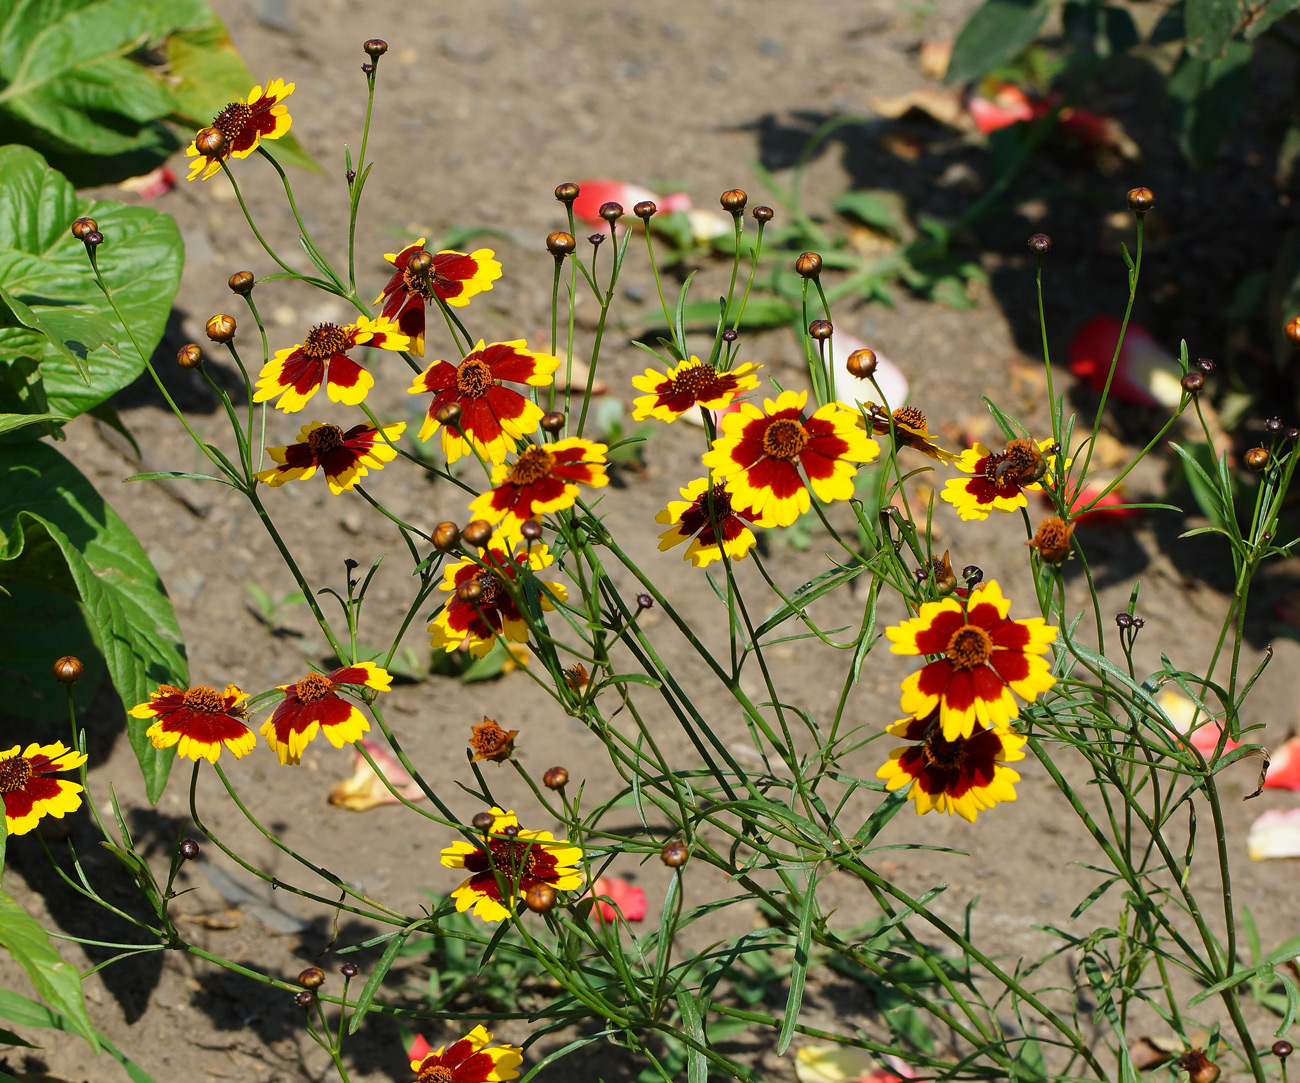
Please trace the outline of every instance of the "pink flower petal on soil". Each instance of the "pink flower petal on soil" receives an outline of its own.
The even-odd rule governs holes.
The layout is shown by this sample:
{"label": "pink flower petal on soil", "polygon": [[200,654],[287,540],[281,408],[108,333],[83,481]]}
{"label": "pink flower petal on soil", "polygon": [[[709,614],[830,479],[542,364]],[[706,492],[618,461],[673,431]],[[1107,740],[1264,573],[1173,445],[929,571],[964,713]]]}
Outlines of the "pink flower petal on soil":
{"label": "pink flower petal on soil", "polygon": [[625,216],[631,216],[635,205],[640,202],[650,201],[655,203],[659,213],[670,213],[677,210],[688,211],[692,205],[690,197],[683,193],[674,193],[661,197],[644,187],[625,182],[597,179],[579,182],[580,193],[573,206],[575,216],[600,231],[609,233],[609,225],[600,217],[599,208],[607,202],[615,202],[621,205]]}
{"label": "pink flower petal on soil", "polygon": [[[1175,688],[1165,688],[1156,695],[1156,702],[1177,732],[1186,736],[1188,742],[1203,756],[1209,757],[1217,747],[1222,731],[1220,724],[1212,719],[1207,719],[1203,711],[1198,712],[1195,702]],[[1224,746],[1225,753],[1238,747],[1239,742],[1229,739]],[[1198,716],[1201,720],[1189,734],[1189,730]]]}
{"label": "pink flower petal on soil", "polygon": [[1264,784],[1264,788],[1273,788],[1293,790],[1300,790],[1300,737],[1291,737],[1272,753]]}
{"label": "pink flower petal on soil", "polygon": [[875,401],[883,394],[890,409],[897,409],[907,404],[909,384],[901,369],[880,351],[875,350],[877,361],[875,380],[880,388],[879,394],[870,380],[861,380],[847,372],[847,359],[855,351],[869,347],[867,343],[847,333],[837,333],[831,337],[830,359],[835,368],[835,397],[848,403]]}
{"label": "pink flower petal on soil", "polygon": [[[1085,513],[1078,514],[1076,509],[1081,509],[1091,504],[1103,490],[1104,486],[1088,484],[1082,490],[1071,497],[1069,504],[1071,511],[1071,523],[1099,526],[1118,526],[1140,514],[1142,509],[1123,507],[1129,501],[1121,489],[1112,490],[1104,495],[1097,504]],[[1046,503],[1051,504],[1050,498],[1044,493],[1043,497]]]}
{"label": "pink flower petal on soil", "polygon": [[[1120,401],[1140,406],[1174,408],[1181,399],[1181,376],[1177,361],[1143,326],[1130,322],[1118,358],[1109,394]],[[1069,348],[1069,369],[1093,390],[1099,392],[1104,388],[1120,334],[1121,322],[1102,314],[1091,320],[1080,329]]]}
{"label": "pink flower petal on soil", "polygon": [[[796,1052],[795,1073],[799,1083],[902,1083],[907,1079],[915,1078],[910,1068],[896,1057],[886,1057],[889,1067],[881,1067],[875,1057],[864,1050],[846,1046],[823,1045],[803,1047]],[[901,1076],[891,1069],[897,1069],[907,1074]]]}
{"label": "pink flower petal on soil", "polygon": [[138,194],[142,199],[154,199],[168,192],[175,186],[176,180],[174,172],[165,166],[160,166],[146,174],[129,178],[119,183],[118,188]]}
{"label": "pink flower petal on soil", "polygon": [[[403,798],[409,801],[424,799],[425,793],[384,745],[363,739],[357,742],[353,775],[330,790],[329,799],[331,804],[357,811],[363,811],[382,804],[399,804],[399,800],[384,783],[385,777]],[[368,751],[383,775],[383,779],[374,771],[359,750],[362,746]]]}
{"label": "pink flower petal on soil", "polygon": [[1247,840],[1248,856],[1253,860],[1300,857],[1300,808],[1285,810],[1270,810],[1265,812],[1251,825]]}
{"label": "pink flower petal on soil", "polygon": [[[626,921],[637,922],[644,920],[647,912],[647,899],[644,891],[622,879],[614,877],[599,877],[593,884],[589,894],[593,897],[606,896],[615,903]],[[617,917],[615,908],[601,899],[593,910],[593,915],[599,920],[615,921]]]}

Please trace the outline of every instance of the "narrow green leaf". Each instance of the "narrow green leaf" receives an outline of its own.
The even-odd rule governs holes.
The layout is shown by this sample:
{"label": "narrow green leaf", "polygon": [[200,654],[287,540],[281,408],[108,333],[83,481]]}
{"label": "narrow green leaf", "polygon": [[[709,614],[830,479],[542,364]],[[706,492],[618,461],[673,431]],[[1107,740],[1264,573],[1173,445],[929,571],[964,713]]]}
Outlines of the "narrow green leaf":
{"label": "narrow green leaf", "polygon": [[0,434],[19,430],[25,427],[38,424],[55,425],[61,424],[71,420],[68,416],[50,413],[34,414],[28,414],[0,413]]}
{"label": "narrow green leaf", "polygon": [[[676,998],[682,1017],[683,1029],[692,1039],[701,1044],[705,1044],[705,1037],[702,1016],[698,1002],[685,987],[678,987]],[[708,1064],[703,1052],[696,1048],[687,1046],[687,1083],[706,1083],[708,1075]]]}
{"label": "narrow green leaf", "polygon": [[348,1034],[356,1034],[383,980],[387,974],[399,950],[413,931],[409,928],[403,930],[390,940],[374,970],[369,977],[356,1003],[348,1025]]}
{"label": "narrow green leaf", "polygon": [[814,879],[810,877],[805,889],[796,939],[793,966],[791,973],[789,994],[777,1045],[777,1055],[784,1055],[794,1035],[801,1007],[809,960],[809,949],[811,941],[815,903]]}

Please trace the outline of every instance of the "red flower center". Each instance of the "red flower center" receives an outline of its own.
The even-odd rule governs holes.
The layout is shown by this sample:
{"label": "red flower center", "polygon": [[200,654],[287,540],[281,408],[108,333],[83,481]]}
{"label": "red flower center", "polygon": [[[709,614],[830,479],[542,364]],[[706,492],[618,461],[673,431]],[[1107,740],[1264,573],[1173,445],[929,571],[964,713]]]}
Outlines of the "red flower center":
{"label": "red flower center", "polygon": [[305,703],[320,700],[331,694],[335,683],[323,675],[312,673],[299,680],[294,688],[298,700]]}
{"label": "red flower center", "polygon": [[457,391],[463,395],[475,398],[482,397],[496,382],[488,365],[483,361],[476,359],[467,359],[458,367],[456,381]]}
{"label": "red flower center", "polygon": [[219,129],[229,142],[233,143],[242,132],[252,115],[250,107],[242,102],[232,102],[217,114],[213,122],[212,126]]}
{"label": "red flower center", "polygon": [[318,458],[337,451],[344,446],[343,433],[339,427],[331,424],[325,424],[312,431],[309,435],[307,443],[313,455]]}
{"label": "red flower center", "polygon": [[332,323],[324,323],[314,327],[309,331],[301,348],[303,353],[309,358],[322,360],[345,351],[348,345],[348,337],[342,328]]}
{"label": "red flower center", "polygon": [[774,420],[768,424],[762,440],[763,451],[768,456],[786,461],[795,459],[807,445],[809,438],[807,431],[799,421],[783,418]]}
{"label": "red flower center", "polygon": [[489,842],[490,857],[493,864],[509,882],[517,884],[534,872],[536,865],[535,845],[528,841],[517,839],[502,840],[496,839]]}
{"label": "red flower center", "polygon": [[709,364],[696,364],[681,371],[671,380],[672,396],[687,395],[697,401],[713,397],[720,382],[715,369]]}
{"label": "red flower center", "polygon": [[554,456],[543,447],[533,446],[524,451],[510,469],[506,480],[517,486],[524,486],[534,484],[550,474],[555,464]]}
{"label": "red flower center", "polygon": [[991,656],[992,642],[987,632],[978,626],[966,624],[952,634],[946,650],[946,655],[954,667],[959,670],[970,670],[986,663]]}
{"label": "red flower center", "polygon": [[438,1064],[433,1064],[421,1068],[415,1083],[453,1083],[454,1077],[452,1069]]}
{"label": "red flower center", "polygon": [[21,790],[32,778],[33,772],[30,764],[21,754],[4,760],[0,762],[0,794]]}
{"label": "red flower center", "polygon": [[949,741],[944,738],[941,730],[937,730],[924,740],[922,747],[923,754],[928,764],[940,771],[959,771],[965,762],[967,752],[967,744],[966,740]]}
{"label": "red flower center", "polygon": [[183,698],[185,707],[196,713],[205,714],[221,714],[226,712],[225,697],[214,689],[208,686],[197,686],[186,690]]}

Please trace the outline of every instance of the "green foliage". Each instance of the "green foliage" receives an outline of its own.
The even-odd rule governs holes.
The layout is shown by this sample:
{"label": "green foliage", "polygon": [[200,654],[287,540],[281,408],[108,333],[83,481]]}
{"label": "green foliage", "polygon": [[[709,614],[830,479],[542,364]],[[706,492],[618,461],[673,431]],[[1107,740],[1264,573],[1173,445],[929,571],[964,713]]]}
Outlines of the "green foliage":
{"label": "green foliage", "polygon": [[987,0],[972,15],[955,40],[947,75],[948,81],[961,82],[975,79],[1012,60],[1032,43],[1043,24],[1049,9],[1045,0]]}
{"label": "green foliage", "polygon": [[[20,1026],[53,1029],[64,1033],[79,1034],[73,1019],[38,1002],[11,991],[0,989],[0,1016]],[[94,1032],[99,1046],[122,1065],[132,1083],[154,1083],[153,1078],[128,1057],[102,1034]]]}

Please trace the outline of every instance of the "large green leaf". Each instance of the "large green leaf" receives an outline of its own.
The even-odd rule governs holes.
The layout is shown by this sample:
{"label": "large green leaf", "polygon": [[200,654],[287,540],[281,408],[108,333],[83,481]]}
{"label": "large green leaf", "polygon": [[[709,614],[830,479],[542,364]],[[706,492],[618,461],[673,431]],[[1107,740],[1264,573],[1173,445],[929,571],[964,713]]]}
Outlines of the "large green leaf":
{"label": "large green leaf", "polygon": [[[20,1026],[48,1028],[67,1033],[76,1033],[73,1022],[63,1015],[36,1001],[9,990],[0,989],[0,1016]],[[133,1083],[154,1083],[153,1079],[138,1065],[118,1049],[106,1036],[98,1034],[99,1045],[123,1066]]]}
{"label": "large green leaf", "polygon": [[[160,683],[186,685],[187,667],[179,627],[163,586],[139,542],[87,479],[53,447],[40,441],[0,446],[0,580],[7,577],[80,602],[84,617],[116,689],[126,708],[144,701]],[[127,718],[128,734],[143,772],[149,799],[156,800],[164,787],[173,756],[172,750],[156,750],[145,734],[149,722]],[[0,640],[14,641],[22,628],[12,607],[0,607]],[[46,660],[45,669],[59,655],[68,651],[59,650]]]}
{"label": "large green leaf", "polygon": [[980,78],[999,66],[1012,60],[1032,43],[1048,14],[1048,5],[1042,0],[987,0],[971,16],[956,38],[946,75],[948,82],[964,82]]}
{"label": "large green leaf", "polygon": [[83,245],[69,234],[72,221],[83,214],[95,218],[106,239],[97,254],[104,280],[142,349],[151,352],[161,338],[178,284],[184,248],[173,219],[149,208],[80,200],[69,182],[28,147],[0,146],[0,352],[10,347],[31,353],[28,337],[33,330],[43,333],[40,368],[44,397],[32,396],[27,411],[6,402],[9,412],[49,413],[72,416],[92,408],[134,380],[143,371],[144,360],[94,280]]}
{"label": "large green leaf", "polygon": [[72,1022],[74,1031],[86,1040],[97,1053],[99,1048],[97,1033],[88,1016],[82,994],[80,975],[75,967],[65,962],[51,944],[48,936],[38,923],[4,890],[0,888],[0,943],[26,971],[30,980],[45,1003]]}
{"label": "large green leaf", "polygon": [[1203,167],[1213,161],[1223,140],[1243,116],[1250,97],[1250,69],[1251,45],[1239,39],[1226,42],[1221,56],[1210,59],[1197,58],[1186,51],[1166,85],[1182,147],[1190,162]]}

